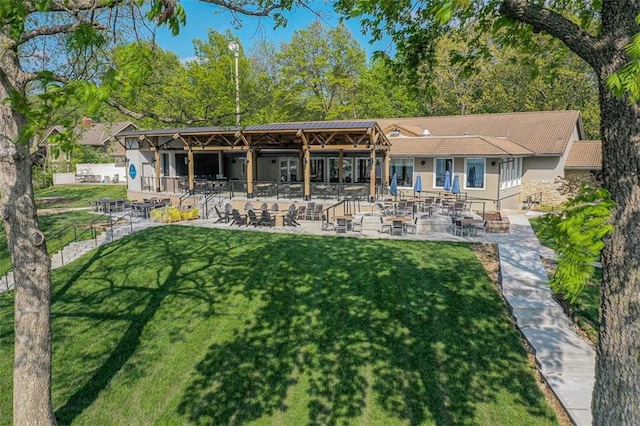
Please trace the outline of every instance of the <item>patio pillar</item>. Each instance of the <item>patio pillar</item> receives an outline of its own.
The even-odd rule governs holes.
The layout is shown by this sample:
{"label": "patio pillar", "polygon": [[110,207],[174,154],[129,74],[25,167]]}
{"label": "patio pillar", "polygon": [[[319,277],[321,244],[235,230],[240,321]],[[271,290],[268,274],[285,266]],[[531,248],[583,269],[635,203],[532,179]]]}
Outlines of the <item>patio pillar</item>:
{"label": "patio pillar", "polygon": [[161,190],[161,181],[160,177],[161,171],[161,158],[159,150],[156,148],[154,154],[155,177],[155,188],[156,192],[160,192]]}
{"label": "patio pillar", "polygon": [[254,152],[252,149],[248,149],[246,156],[246,168],[247,190],[247,198],[253,198],[253,174]]}
{"label": "patio pillar", "polygon": [[375,201],[376,197],[376,155],[375,146],[372,146],[371,153],[370,177],[370,201]]}
{"label": "patio pillar", "polygon": [[195,185],[195,173],[194,156],[193,151],[190,147],[188,153],[188,178],[189,190],[193,192]]}
{"label": "patio pillar", "polygon": [[384,153],[384,160],[382,170],[382,184],[388,186],[390,182],[390,178],[389,174],[390,168],[390,152],[391,151],[387,150]]}
{"label": "patio pillar", "polygon": [[344,179],[344,170],[343,166],[344,156],[344,150],[340,148],[339,152],[338,165],[338,180],[339,184],[342,184]]}
{"label": "patio pillar", "polygon": [[218,175],[223,176],[224,176],[223,157],[223,153],[224,152],[220,151],[218,153]]}
{"label": "patio pillar", "polygon": [[311,200],[311,189],[310,184],[311,172],[310,151],[308,148],[304,150],[304,157],[303,161],[304,171],[304,200]]}

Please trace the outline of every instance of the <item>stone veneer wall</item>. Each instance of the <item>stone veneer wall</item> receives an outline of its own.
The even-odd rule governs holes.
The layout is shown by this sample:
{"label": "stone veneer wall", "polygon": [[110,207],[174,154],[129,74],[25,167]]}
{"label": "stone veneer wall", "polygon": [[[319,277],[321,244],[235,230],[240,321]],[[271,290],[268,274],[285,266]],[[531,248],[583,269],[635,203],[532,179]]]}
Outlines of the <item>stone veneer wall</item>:
{"label": "stone veneer wall", "polygon": [[521,184],[522,188],[522,192],[520,194],[520,202],[524,203],[529,195],[534,198],[542,191],[542,204],[547,205],[558,205],[566,201],[567,197],[558,191],[561,185],[561,181],[537,180],[525,180],[523,179]]}

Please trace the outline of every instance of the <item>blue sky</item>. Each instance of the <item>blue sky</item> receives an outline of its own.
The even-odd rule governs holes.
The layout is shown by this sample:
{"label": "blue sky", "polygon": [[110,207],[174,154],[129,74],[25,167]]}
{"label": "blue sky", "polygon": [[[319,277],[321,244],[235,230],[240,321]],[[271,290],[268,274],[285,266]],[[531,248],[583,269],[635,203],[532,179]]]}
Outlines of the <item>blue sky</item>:
{"label": "blue sky", "polygon": [[[206,39],[207,30],[211,28],[221,33],[229,30],[239,37],[245,49],[249,50],[255,41],[264,39],[273,41],[277,44],[288,41],[295,30],[305,28],[317,19],[327,26],[337,26],[339,16],[331,10],[331,5],[321,1],[313,1],[309,3],[313,9],[322,12],[320,17],[307,9],[299,8],[287,14],[289,22],[286,28],[279,28],[274,30],[274,23],[272,19],[268,18],[242,17],[242,27],[235,29],[232,14],[217,6],[195,0],[180,0],[185,9],[187,16],[187,25],[181,29],[180,34],[174,38],[169,30],[163,27],[157,30],[156,41],[163,48],[174,52],[183,60],[188,59],[194,56],[193,39]],[[370,37],[361,34],[359,21],[354,20],[344,22],[353,35],[367,52],[368,58],[376,50],[390,50],[390,44],[388,40],[379,42],[373,45],[368,43]]]}

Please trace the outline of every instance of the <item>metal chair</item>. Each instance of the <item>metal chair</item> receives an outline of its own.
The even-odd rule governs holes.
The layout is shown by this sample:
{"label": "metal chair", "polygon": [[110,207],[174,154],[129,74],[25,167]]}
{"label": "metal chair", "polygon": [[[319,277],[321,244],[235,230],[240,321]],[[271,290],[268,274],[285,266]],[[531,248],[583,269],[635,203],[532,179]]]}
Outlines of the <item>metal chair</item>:
{"label": "metal chair", "polygon": [[339,218],[336,220],[336,224],[335,229],[336,233],[345,233],[346,235],[347,229],[347,220],[343,218]]}
{"label": "metal chair", "polygon": [[404,222],[401,220],[393,220],[392,222],[391,231],[391,235],[396,235],[403,236],[404,234]]}

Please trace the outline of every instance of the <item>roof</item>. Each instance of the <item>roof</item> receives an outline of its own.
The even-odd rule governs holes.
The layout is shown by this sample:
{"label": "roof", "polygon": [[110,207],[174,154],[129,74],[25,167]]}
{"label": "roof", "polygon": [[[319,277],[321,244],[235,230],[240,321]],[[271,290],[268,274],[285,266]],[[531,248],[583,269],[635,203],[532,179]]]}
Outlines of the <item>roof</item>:
{"label": "roof", "polygon": [[129,126],[134,126],[131,122],[127,121],[128,122],[117,122],[112,124],[104,123],[96,123],[81,133],[81,137],[78,143],[82,145],[101,146],[109,142],[111,137],[117,135]]}
{"label": "roof", "polygon": [[[509,140],[526,148],[536,154],[549,155],[562,155],[566,149],[574,129],[578,126],[578,138],[582,135],[580,112],[576,110],[550,111],[450,116],[380,119],[376,120],[382,129],[392,129],[396,126],[411,130],[407,136],[416,135],[416,128],[429,131],[431,136],[447,136],[480,135],[494,137],[505,137]],[[392,138],[393,145],[403,138]]]}
{"label": "roof", "polygon": [[593,170],[602,168],[602,146],[601,141],[592,141],[576,141],[573,143],[565,164],[565,169],[586,169]]}
{"label": "roof", "polygon": [[394,138],[390,139],[392,143],[390,152],[392,156],[409,156],[413,157],[426,156],[482,156],[489,157],[494,156],[498,157],[509,156],[532,155],[531,151],[505,138],[500,138],[481,136],[453,136],[449,137],[428,137]]}

